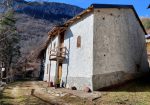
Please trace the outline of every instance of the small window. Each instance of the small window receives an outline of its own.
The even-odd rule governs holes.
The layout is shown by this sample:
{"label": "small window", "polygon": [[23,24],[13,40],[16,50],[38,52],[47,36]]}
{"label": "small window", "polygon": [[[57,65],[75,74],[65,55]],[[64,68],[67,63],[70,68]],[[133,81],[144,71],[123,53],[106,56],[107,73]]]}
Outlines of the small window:
{"label": "small window", "polygon": [[77,48],[80,48],[81,46],[81,36],[78,36],[77,39]]}

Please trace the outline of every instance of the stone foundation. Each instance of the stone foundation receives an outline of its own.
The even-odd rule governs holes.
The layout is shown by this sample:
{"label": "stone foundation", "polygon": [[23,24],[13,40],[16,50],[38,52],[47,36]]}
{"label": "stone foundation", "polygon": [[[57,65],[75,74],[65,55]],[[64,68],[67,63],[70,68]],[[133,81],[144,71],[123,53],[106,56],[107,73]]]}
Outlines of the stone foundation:
{"label": "stone foundation", "polygon": [[93,81],[93,90],[97,90],[105,87],[110,87],[111,86],[120,84],[129,80],[131,80],[141,76],[143,74],[141,73],[126,73],[122,71],[117,71],[119,72],[114,72],[110,73],[102,74],[93,75],[92,79]]}
{"label": "stone foundation", "polygon": [[67,82],[65,77],[64,76],[62,79],[65,84],[66,84],[66,88],[70,88],[73,87],[73,86],[77,88],[77,90],[82,90],[86,87],[89,87],[92,91],[92,78],[88,77],[67,77]]}

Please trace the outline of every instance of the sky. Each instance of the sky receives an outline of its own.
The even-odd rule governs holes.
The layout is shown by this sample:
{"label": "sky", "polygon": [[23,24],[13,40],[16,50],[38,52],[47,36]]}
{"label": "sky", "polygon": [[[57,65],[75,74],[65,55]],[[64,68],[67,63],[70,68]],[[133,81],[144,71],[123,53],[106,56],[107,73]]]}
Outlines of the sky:
{"label": "sky", "polygon": [[135,8],[137,12],[140,17],[150,17],[150,9],[147,9],[148,5],[150,4],[150,0],[25,0],[28,1],[45,1],[54,2],[58,2],[70,4],[75,5],[80,7],[85,8],[89,7],[92,3],[103,4],[122,4],[133,5]]}

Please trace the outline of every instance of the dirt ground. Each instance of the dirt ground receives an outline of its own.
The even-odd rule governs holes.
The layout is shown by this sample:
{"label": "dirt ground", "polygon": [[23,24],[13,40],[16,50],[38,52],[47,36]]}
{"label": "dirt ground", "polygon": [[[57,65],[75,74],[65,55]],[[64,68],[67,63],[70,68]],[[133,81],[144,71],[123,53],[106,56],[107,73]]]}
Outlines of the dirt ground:
{"label": "dirt ground", "polygon": [[[45,88],[44,83],[37,81],[22,81],[13,83],[8,85],[0,96],[0,105],[150,105],[150,79],[144,78],[145,79],[138,80],[131,82],[126,85],[124,85],[119,88],[115,88],[111,90],[107,91],[98,91],[98,93],[101,93],[101,96],[96,99],[93,100],[86,98],[81,97],[74,94],[75,93],[76,93],[77,95],[78,91],[75,91],[74,93],[66,92],[64,93],[63,89],[53,89]],[[31,95],[31,90],[34,89],[35,89],[34,95]],[[61,95],[57,93],[61,91]],[[45,90],[45,89],[49,91],[48,92],[46,91]]]}
{"label": "dirt ground", "polygon": [[[55,95],[49,94],[43,91],[41,86],[38,81],[22,81],[20,82],[16,82],[8,85],[0,96],[0,105],[82,105],[86,104],[87,101],[77,96],[75,96],[71,94],[66,94],[63,96],[61,97],[56,95],[58,94],[56,92]],[[35,89],[34,95],[31,95],[31,90],[34,89]],[[54,90],[57,91],[57,90],[58,89]]]}

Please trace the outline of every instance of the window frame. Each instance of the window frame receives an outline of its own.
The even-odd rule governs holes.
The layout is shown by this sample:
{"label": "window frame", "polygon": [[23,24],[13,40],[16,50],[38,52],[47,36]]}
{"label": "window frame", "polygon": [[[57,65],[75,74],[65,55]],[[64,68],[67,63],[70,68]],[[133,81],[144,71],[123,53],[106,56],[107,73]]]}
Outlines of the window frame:
{"label": "window frame", "polygon": [[81,36],[79,36],[78,35],[76,44],[77,48],[81,48]]}

